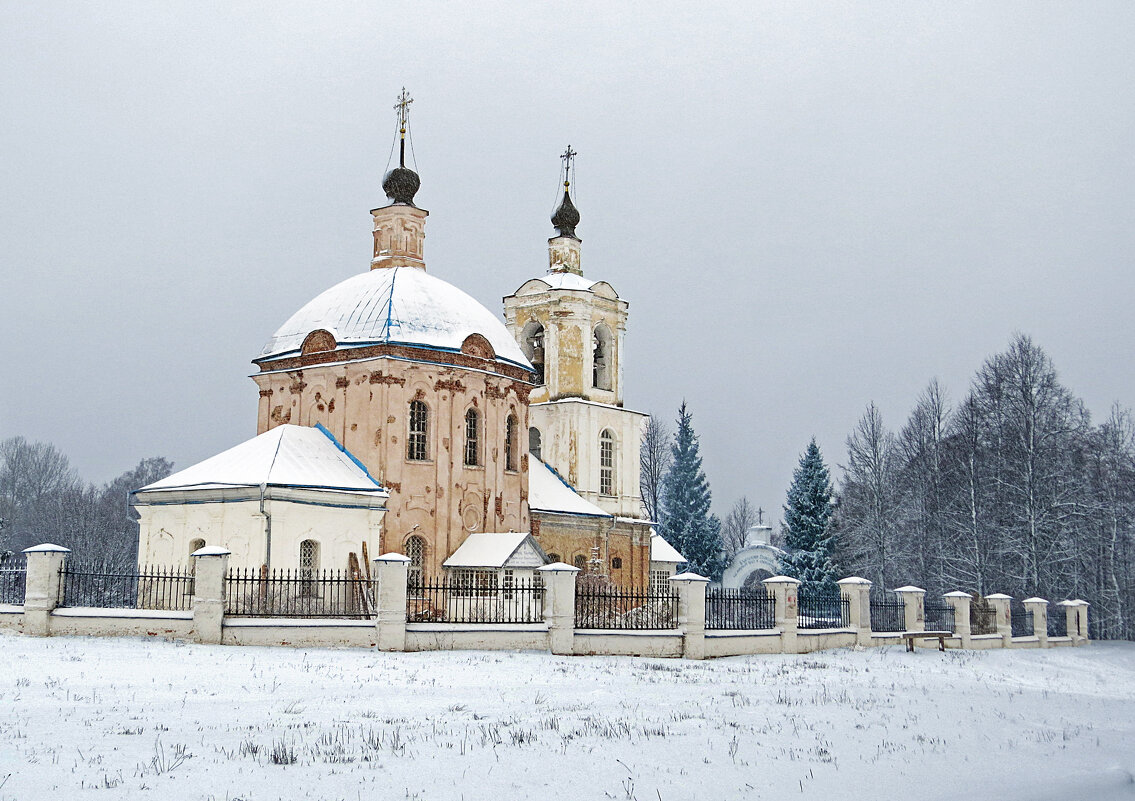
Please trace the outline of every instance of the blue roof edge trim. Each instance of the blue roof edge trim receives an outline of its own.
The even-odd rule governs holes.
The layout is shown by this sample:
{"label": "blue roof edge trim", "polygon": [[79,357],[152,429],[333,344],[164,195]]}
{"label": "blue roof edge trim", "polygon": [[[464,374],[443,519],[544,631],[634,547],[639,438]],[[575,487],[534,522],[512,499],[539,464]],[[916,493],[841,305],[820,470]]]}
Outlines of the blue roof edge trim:
{"label": "blue roof edge trim", "polygon": [[[546,463],[541,458],[540,462],[567,488],[578,496],[578,491],[568,482],[561,475],[554,467]],[[596,515],[592,513],[564,512],[560,512],[563,514],[569,514],[579,516],[599,517],[601,515]],[[614,518],[615,516],[605,512],[602,516]],[[554,511],[552,510],[541,510],[544,511]]]}
{"label": "blue roof edge trim", "polygon": [[385,489],[380,483],[373,478],[364,464],[340,443],[334,435],[321,423],[316,423],[315,428],[324,434],[335,446],[340,451],[344,454],[358,467],[362,470],[368,479],[381,489]]}

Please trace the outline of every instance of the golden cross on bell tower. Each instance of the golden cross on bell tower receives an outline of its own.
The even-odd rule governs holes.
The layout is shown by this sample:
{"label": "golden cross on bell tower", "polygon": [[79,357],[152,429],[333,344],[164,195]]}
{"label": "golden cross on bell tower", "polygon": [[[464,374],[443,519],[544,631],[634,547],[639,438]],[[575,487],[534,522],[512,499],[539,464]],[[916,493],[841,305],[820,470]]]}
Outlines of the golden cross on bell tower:
{"label": "golden cross on bell tower", "polygon": [[566,150],[560,157],[564,164],[564,185],[565,191],[569,188],[571,175],[572,163],[574,159],[578,154],[569,144]]}
{"label": "golden cross on bell tower", "polygon": [[405,142],[409,109],[410,104],[414,102],[412,97],[410,97],[405,87],[403,87],[397,102],[393,108],[398,112],[398,116],[400,132],[400,166],[405,167]]}

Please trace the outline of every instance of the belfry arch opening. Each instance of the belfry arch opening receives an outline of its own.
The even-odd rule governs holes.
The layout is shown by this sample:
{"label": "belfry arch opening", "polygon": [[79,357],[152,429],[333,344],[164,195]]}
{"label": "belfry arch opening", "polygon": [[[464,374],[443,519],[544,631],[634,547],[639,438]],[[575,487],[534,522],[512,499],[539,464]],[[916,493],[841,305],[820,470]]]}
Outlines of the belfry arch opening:
{"label": "belfry arch opening", "polygon": [[533,366],[536,373],[535,383],[542,386],[545,382],[545,331],[543,325],[537,321],[533,320],[526,324],[522,332],[521,343],[522,349],[526,357]]}
{"label": "belfry arch opening", "polygon": [[600,324],[593,330],[593,387],[602,390],[612,390],[613,337],[606,325]]}

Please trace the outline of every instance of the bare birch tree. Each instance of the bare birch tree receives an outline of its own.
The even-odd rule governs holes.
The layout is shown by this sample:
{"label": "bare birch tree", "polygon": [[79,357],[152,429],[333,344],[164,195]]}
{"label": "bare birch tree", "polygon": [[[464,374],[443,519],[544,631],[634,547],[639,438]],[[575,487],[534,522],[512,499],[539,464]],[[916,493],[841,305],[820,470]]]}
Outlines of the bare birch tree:
{"label": "bare birch tree", "polygon": [[643,501],[645,513],[650,520],[660,523],[664,508],[663,501],[663,480],[669,470],[672,459],[671,447],[673,442],[673,434],[665,422],[659,418],[652,416],[647,421],[643,428],[640,452],[640,491]]}

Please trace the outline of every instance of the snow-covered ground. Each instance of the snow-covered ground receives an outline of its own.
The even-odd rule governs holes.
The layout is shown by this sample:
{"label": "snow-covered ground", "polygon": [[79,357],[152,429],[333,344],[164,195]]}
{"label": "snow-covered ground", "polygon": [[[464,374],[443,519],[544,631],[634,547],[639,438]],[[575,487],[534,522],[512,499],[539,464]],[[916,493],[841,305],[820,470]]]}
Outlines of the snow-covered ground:
{"label": "snow-covered ground", "polygon": [[1135,643],[1104,643],[1076,649],[906,653],[897,648],[829,652],[800,656],[755,656],[703,662],[622,658],[563,658],[534,653],[451,653],[385,654],[372,651],[202,646],[127,639],[30,638],[0,633],[0,799],[432,799],[725,799],[822,798],[859,799],[1135,799]]}

